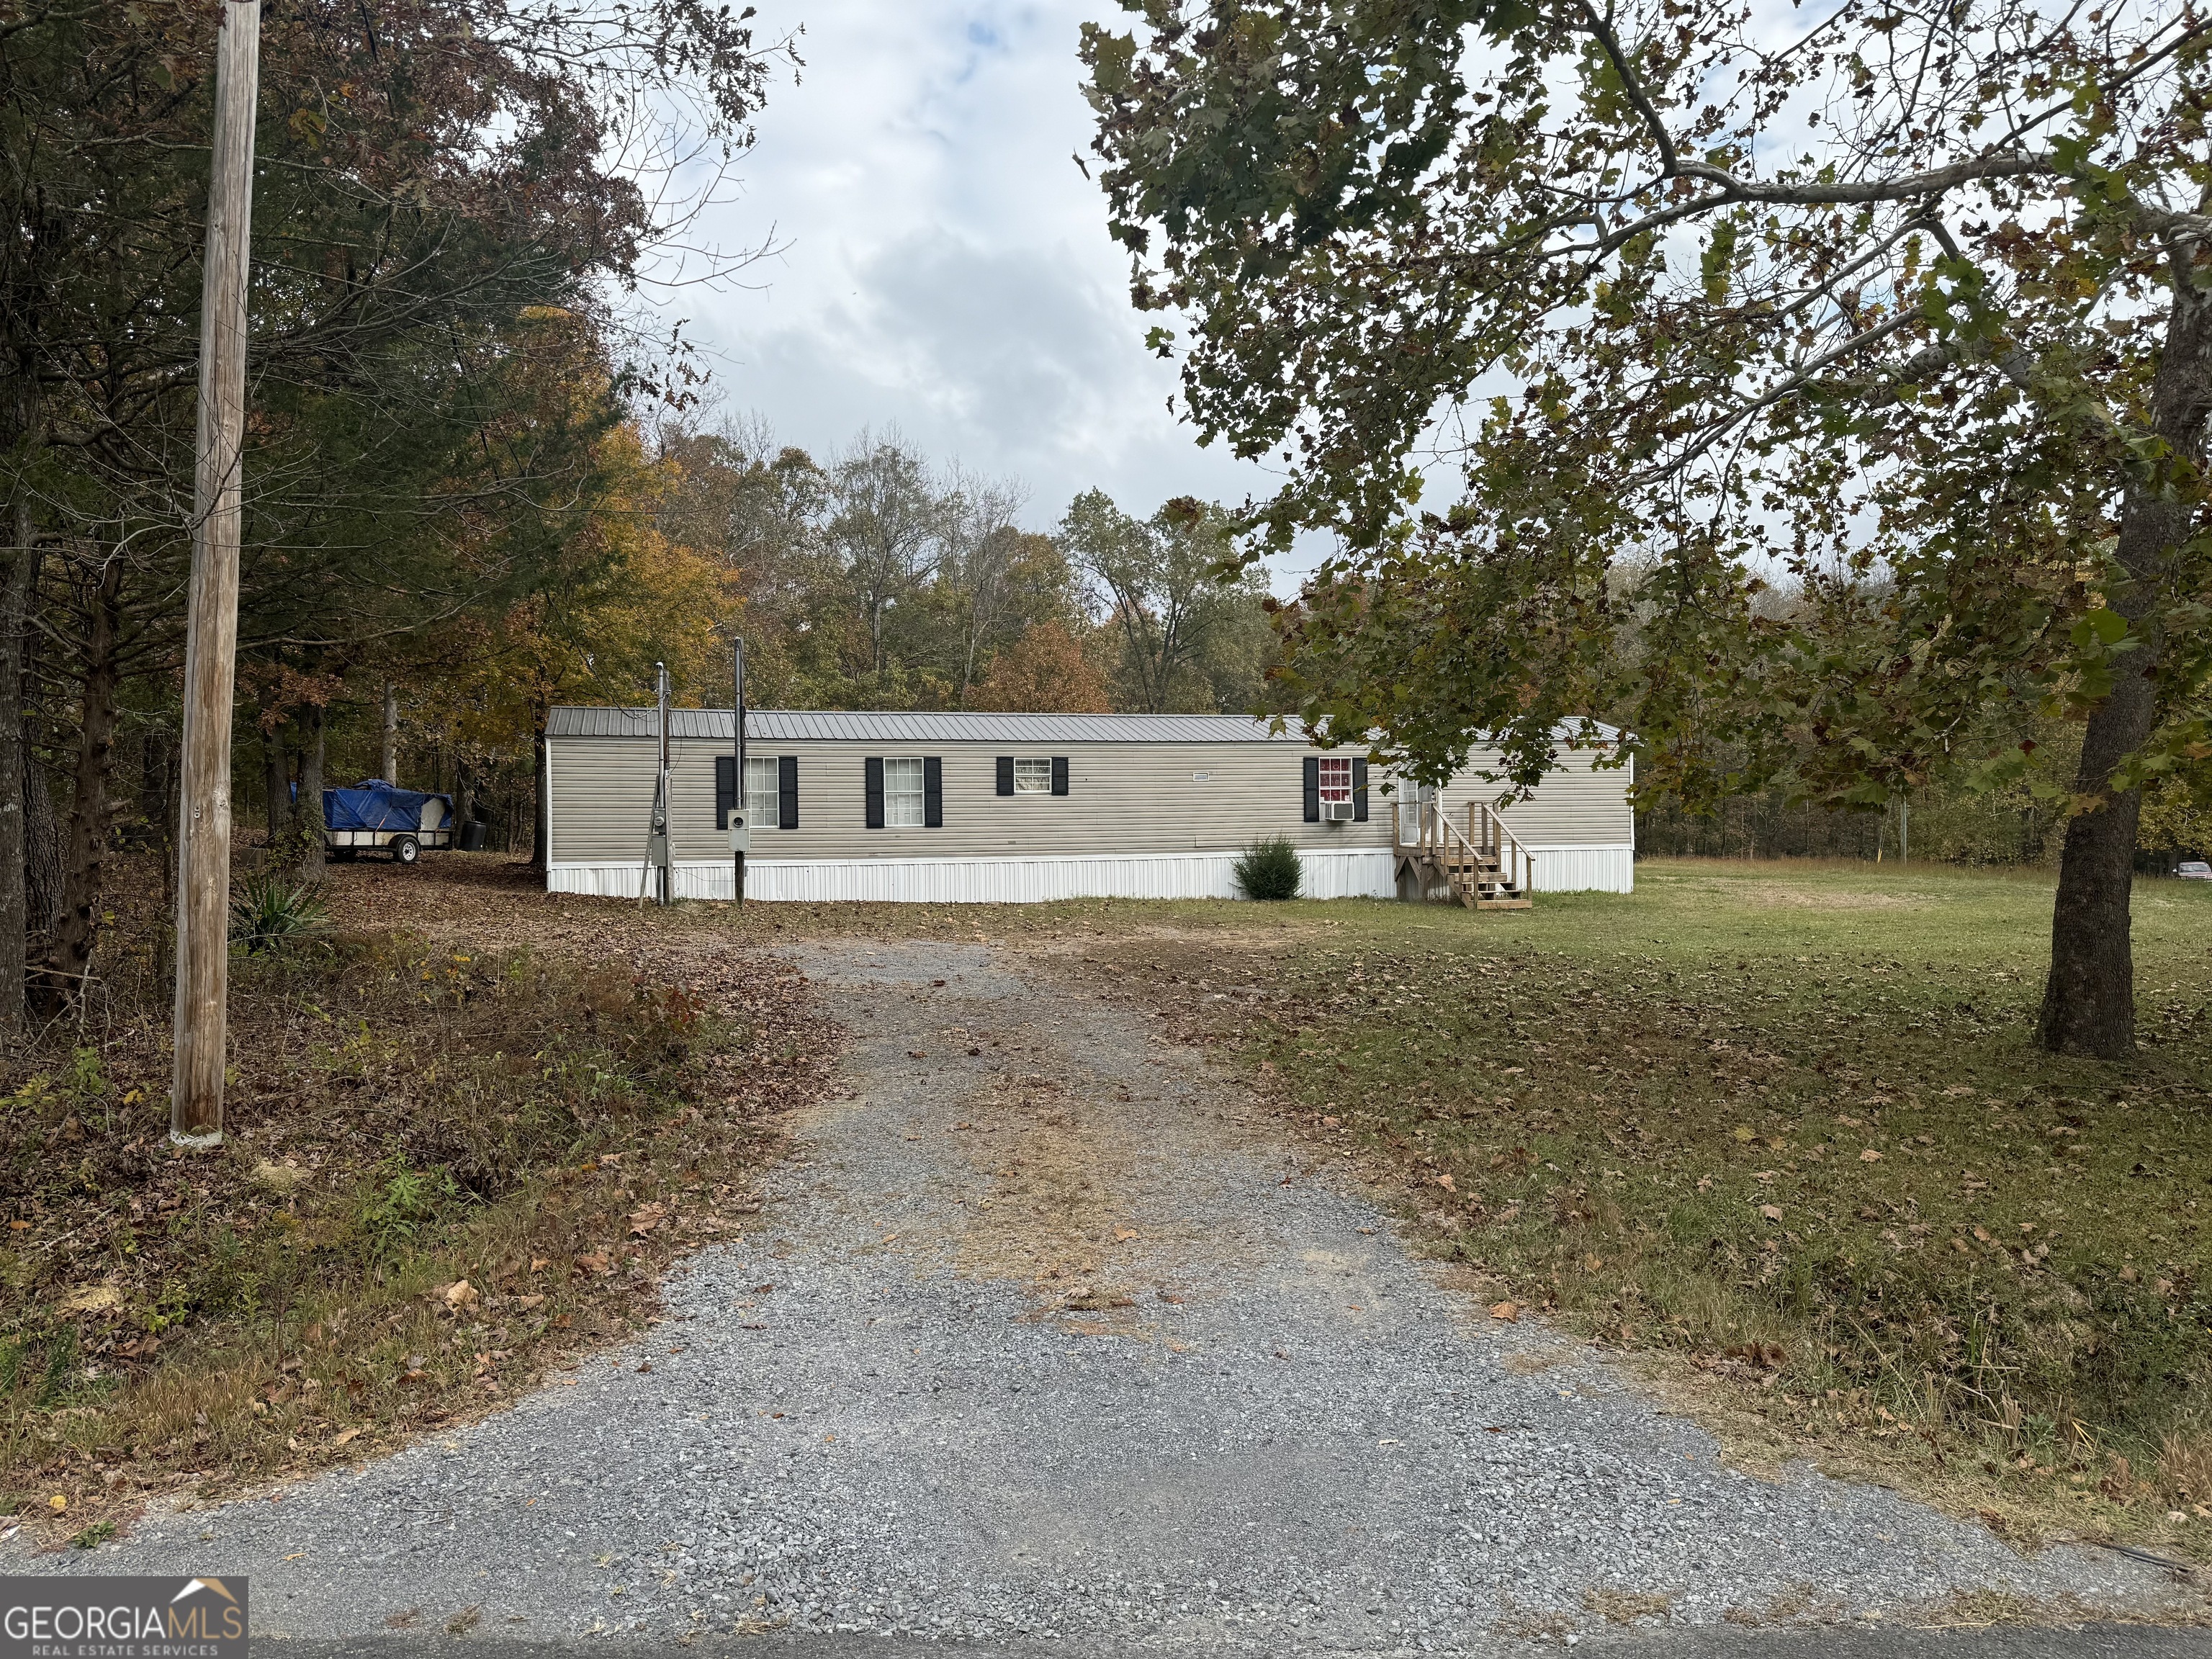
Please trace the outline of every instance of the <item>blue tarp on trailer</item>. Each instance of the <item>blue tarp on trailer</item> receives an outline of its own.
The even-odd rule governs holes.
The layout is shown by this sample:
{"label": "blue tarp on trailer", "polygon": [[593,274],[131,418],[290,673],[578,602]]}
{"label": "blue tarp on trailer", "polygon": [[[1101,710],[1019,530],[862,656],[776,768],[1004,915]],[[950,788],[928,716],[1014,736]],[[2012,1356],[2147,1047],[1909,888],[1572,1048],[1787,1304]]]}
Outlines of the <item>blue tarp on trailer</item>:
{"label": "blue tarp on trailer", "polygon": [[404,789],[378,779],[370,779],[352,788],[326,789],[324,793],[324,823],[330,830],[418,831],[424,828],[423,807],[433,799],[442,804],[444,811],[434,817],[435,825],[449,825],[453,807],[450,797]]}

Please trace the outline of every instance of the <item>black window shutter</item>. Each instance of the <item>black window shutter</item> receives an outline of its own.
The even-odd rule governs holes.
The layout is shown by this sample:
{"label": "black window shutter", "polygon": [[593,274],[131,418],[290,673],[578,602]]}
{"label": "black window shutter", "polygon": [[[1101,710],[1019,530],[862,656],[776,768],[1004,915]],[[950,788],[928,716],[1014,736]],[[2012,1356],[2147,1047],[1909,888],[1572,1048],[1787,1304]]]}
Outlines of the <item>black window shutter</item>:
{"label": "black window shutter", "polygon": [[866,805],[866,828],[884,829],[885,821],[884,764],[882,758],[871,757],[864,759],[864,771]]}
{"label": "black window shutter", "polygon": [[1067,796],[1070,793],[1068,757],[1056,756],[1051,759],[1051,793],[1055,796]]}
{"label": "black window shutter", "polygon": [[734,756],[722,755],[714,757],[716,829],[726,830],[729,826],[729,815],[738,801],[736,782],[736,761]]}
{"label": "black window shutter", "polygon": [[795,756],[778,757],[778,829],[793,830],[799,828],[799,758]]}
{"label": "black window shutter", "polygon": [[943,784],[942,763],[940,757],[930,757],[923,760],[925,828],[940,828],[943,823]]}
{"label": "black window shutter", "polygon": [[1368,774],[1369,762],[1363,758],[1353,758],[1352,764],[1352,781],[1355,821],[1366,822],[1369,818]]}
{"label": "black window shutter", "polygon": [[1015,763],[1013,757],[999,757],[996,760],[996,793],[1000,796],[1012,796],[1015,792]]}
{"label": "black window shutter", "polygon": [[1317,822],[1321,819],[1319,759],[1316,757],[1306,757],[1304,761],[1304,819],[1307,822]]}

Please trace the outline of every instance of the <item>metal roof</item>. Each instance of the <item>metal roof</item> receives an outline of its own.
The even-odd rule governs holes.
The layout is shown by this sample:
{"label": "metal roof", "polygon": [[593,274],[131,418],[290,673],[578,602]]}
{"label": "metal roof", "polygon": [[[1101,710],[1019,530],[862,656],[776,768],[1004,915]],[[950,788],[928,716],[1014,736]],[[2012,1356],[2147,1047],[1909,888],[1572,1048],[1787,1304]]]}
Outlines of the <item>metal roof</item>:
{"label": "metal roof", "polygon": [[[748,740],[764,742],[841,741],[915,743],[968,741],[1026,744],[1133,742],[1210,744],[1261,742],[1305,743],[1304,728],[1292,720],[1280,735],[1271,733],[1267,720],[1236,714],[1194,714],[810,711],[751,709],[747,717]],[[658,731],[654,708],[562,706],[548,712],[548,737],[653,738]],[[672,709],[672,737],[680,739],[730,742],[733,735],[731,710]],[[1619,728],[1589,720],[1602,743],[1620,738]],[[1561,723],[1557,732],[1564,741],[1575,737],[1582,721]]]}
{"label": "metal roof", "polygon": [[[750,709],[746,719],[750,741],[989,742],[1023,744],[1139,742],[1211,744],[1279,741],[1304,744],[1303,732],[1294,721],[1279,738],[1270,733],[1267,721],[1244,715],[805,711]],[[548,737],[650,738],[657,736],[657,714],[653,708],[557,707],[548,713]],[[672,736],[679,739],[731,741],[733,732],[730,709],[672,709]]]}

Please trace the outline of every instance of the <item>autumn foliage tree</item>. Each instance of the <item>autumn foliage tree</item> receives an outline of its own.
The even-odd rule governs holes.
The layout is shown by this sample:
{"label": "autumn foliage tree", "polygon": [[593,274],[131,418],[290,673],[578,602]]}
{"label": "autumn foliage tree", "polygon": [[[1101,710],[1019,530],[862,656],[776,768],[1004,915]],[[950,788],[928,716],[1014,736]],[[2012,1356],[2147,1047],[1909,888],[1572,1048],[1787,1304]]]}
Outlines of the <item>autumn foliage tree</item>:
{"label": "autumn foliage tree", "polygon": [[[375,647],[501,598],[543,541],[530,526],[561,493],[574,447],[559,430],[520,434],[499,367],[557,315],[588,328],[624,398],[653,385],[653,359],[624,324],[618,299],[689,210],[678,179],[709,177],[744,144],[777,46],[755,43],[747,17],[693,0],[546,8],[495,0],[311,0],[270,14],[262,40],[252,302],[254,330],[240,641],[284,659],[264,684],[321,684]],[[0,1029],[19,1020],[28,918],[23,885],[26,781],[52,755],[70,779],[65,915],[42,969],[50,996],[83,981],[114,812],[109,782],[120,708],[159,698],[181,654],[212,70],[220,0],[156,0],[126,7],[32,0],[0,32],[0,198],[12,221],[0,247],[0,484],[8,561],[0,585]]]}
{"label": "autumn foliage tree", "polygon": [[[1688,0],[1146,0],[1137,32],[1085,31],[1113,229],[1134,253],[1137,302],[1188,318],[1183,402],[1204,436],[1287,466],[1287,483],[1249,516],[1262,545],[1317,529],[1340,541],[1285,623],[1302,713],[1433,775],[1493,735],[1519,787],[1543,774],[1568,716],[1619,709],[1640,742],[1639,789],[1702,805],[1780,781],[1797,799],[1868,808],[1937,775],[2029,782],[2069,804],[2040,1037],[2052,1049],[2118,1058],[2134,1048],[2128,895],[2145,783],[2207,784],[2212,603],[2203,448],[2212,396],[2212,171],[2205,123],[2209,21],[2189,4],[2050,9],[2020,0],[1851,0],[1801,9]],[[1991,738],[2036,715],[2081,724],[2078,771],[2045,776],[2038,752]]]}

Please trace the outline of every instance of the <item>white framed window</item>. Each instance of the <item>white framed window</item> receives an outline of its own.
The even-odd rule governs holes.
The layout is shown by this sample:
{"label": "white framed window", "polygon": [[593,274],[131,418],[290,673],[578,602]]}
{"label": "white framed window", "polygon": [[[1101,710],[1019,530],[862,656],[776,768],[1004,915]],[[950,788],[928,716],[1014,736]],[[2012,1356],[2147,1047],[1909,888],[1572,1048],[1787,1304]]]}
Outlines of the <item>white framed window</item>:
{"label": "white framed window", "polygon": [[1017,757],[1014,762],[1014,793],[1050,794],[1052,787],[1052,764],[1049,758],[1029,758]]}
{"label": "white framed window", "polygon": [[754,830],[774,829],[779,824],[778,760],[773,757],[763,758],[748,757],[745,763],[744,809],[748,825]]}
{"label": "white framed window", "polygon": [[887,827],[923,827],[925,823],[924,761],[919,757],[884,758],[884,822]]}
{"label": "white framed window", "polygon": [[1323,757],[1319,762],[1319,799],[1323,806],[1333,804],[1350,804],[1352,800],[1352,763],[1349,758]]}

